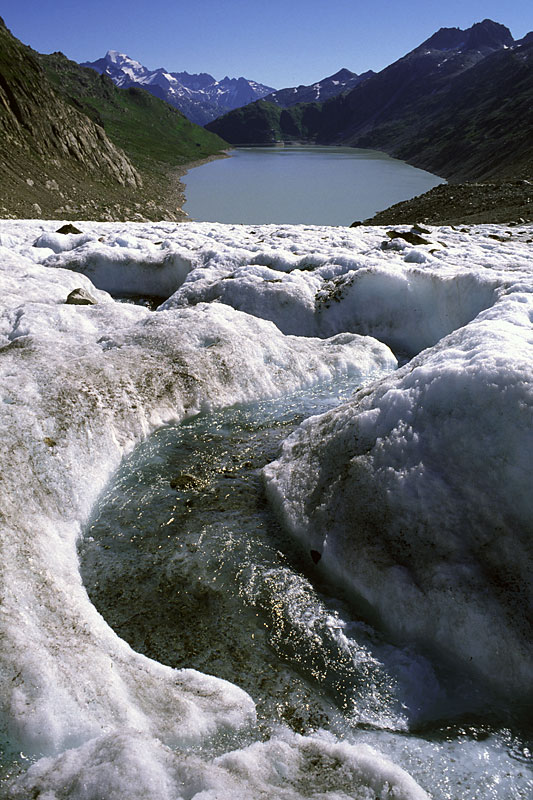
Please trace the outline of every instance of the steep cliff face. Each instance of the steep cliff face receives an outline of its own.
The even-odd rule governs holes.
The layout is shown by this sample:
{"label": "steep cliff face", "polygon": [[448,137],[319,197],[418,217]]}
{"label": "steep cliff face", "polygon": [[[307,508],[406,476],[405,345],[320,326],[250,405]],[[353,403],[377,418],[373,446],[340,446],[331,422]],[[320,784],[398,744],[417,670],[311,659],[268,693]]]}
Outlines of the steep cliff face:
{"label": "steep cliff face", "polygon": [[106,78],[106,85],[94,87],[91,80],[102,84],[102,77],[71,62],[60,54],[42,56],[20,43],[0,20],[0,217],[104,219],[183,219],[181,187],[177,181],[174,168],[219,152],[226,145],[223,141],[188,121],[179,112],[141,90],[119,90]]}
{"label": "steep cliff face", "polygon": [[2,22],[0,26],[0,143],[2,194],[0,198],[0,208],[15,213],[26,209],[39,216],[38,208],[57,209],[79,202],[78,198],[84,191],[89,199],[99,186],[100,199],[108,190],[113,194],[123,190],[136,191],[142,186],[142,179],[125,154],[109,140],[103,129],[63,101],[53,89],[33,52],[15,39]]}

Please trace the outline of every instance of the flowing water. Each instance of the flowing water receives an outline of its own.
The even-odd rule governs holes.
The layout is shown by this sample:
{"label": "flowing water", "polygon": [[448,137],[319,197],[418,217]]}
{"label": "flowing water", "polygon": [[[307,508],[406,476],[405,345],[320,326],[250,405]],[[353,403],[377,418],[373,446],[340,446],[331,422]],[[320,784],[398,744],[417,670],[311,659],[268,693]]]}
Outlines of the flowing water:
{"label": "flowing water", "polygon": [[443,182],[441,178],[377,151],[344,147],[293,145],[266,147],[243,147],[231,151],[231,158],[214,161],[190,170],[184,178],[187,199],[184,209],[194,221],[255,224],[268,223],[335,225],[349,225],[354,221],[369,218],[378,211],[427,191]]}
{"label": "flowing water", "polygon": [[511,722],[485,712],[489,699],[483,689],[446,666],[433,663],[429,654],[391,644],[371,624],[356,599],[343,597],[321,572],[315,556],[287,538],[265,502],[259,470],[276,456],[280,443],[306,416],[327,410],[348,397],[356,387],[345,381],[274,401],[238,406],[162,428],[137,448],[123,464],[95,510],[80,547],[82,574],[91,598],[111,626],[138,651],[174,667],[191,667],[230,680],[248,691],[257,703],[260,733],[265,736],[280,723],[304,734],[322,727],[347,740],[369,743],[406,768],[438,800],[527,799],[533,787],[528,767],[531,757],[526,738]]}

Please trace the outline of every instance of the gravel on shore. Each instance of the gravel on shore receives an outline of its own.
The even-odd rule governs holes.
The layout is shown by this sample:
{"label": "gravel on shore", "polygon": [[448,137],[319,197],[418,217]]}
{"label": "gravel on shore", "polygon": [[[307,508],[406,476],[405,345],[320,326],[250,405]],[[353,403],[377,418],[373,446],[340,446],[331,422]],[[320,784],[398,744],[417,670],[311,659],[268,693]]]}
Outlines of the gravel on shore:
{"label": "gravel on shore", "polygon": [[378,225],[397,224],[413,224],[418,222],[443,225],[494,223],[508,224],[512,222],[521,223],[533,221],[533,176],[531,180],[525,179],[487,183],[442,184],[419,196],[392,206],[365,220],[364,224]]}

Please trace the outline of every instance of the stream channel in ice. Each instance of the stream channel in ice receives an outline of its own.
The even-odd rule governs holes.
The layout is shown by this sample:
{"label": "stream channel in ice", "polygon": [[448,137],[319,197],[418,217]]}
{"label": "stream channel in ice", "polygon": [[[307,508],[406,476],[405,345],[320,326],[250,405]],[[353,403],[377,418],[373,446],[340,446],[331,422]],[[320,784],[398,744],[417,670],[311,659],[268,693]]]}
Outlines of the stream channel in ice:
{"label": "stream channel in ice", "polygon": [[317,553],[306,552],[283,533],[264,500],[260,470],[277,456],[280,444],[305,417],[325,411],[348,398],[356,387],[347,380],[277,400],[238,406],[159,429],[125,460],[94,511],[80,548],[83,577],[92,601],[112,627],[138,651],[173,667],[187,666],[227,679],[249,692],[257,704],[260,731],[265,738],[281,723],[304,735],[321,727],[350,742],[370,744],[405,768],[435,800],[526,800],[531,789],[528,736],[523,724],[499,712],[486,692],[424,654],[388,643],[353,599],[349,600],[322,577]]}
{"label": "stream channel in ice", "polygon": [[[0,796],[16,800],[229,800],[341,800],[528,800],[532,797],[530,700],[531,650],[526,610],[531,571],[533,383],[531,227],[434,228],[413,246],[403,232],[373,228],[82,223],[82,233],[61,234],[58,221],[4,221],[0,226],[2,425],[2,604],[0,608],[2,695]],[[165,302],[155,311],[115,301],[119,296],[152,294]],[[97,301],[83,307],[66,302],[81,287]],[[368,372],[380,378],[340,407]],[[414,358],[399,370],[389,348]]]}

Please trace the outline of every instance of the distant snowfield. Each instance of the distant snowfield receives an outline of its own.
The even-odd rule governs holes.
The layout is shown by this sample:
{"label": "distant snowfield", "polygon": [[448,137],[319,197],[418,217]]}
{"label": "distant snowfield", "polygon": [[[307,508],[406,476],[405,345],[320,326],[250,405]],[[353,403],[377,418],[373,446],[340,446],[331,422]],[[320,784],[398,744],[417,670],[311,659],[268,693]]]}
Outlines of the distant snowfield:
{"label": "distant snowfield", "polygon": [[[8,754],[21,752],[35,763],[11,783],[8,797],[197,799],[240,798],[425,798],[427,794],[404,770],[370,747],[341,742],[325,732],[304,736],[282,731],[250,745],[256,711],[252,699],[235,685],[191,670],[175,670],[136,653],[112,631],[90,602],[80,579],[76,543],[94,502],[125,454],[160,425],[204,411],[283,394],[343,376],[375,376],[349,403],[304,423],[285,443],[279,459],[263,470],[268,494],[288,532],[320,555],[323,568],[368,603],[394,640],[419,642],[459,664],[508,702],[530,701],[533,672],[530,622],[533,509],[531,486],[533,443],[533,227],[474,226],[467,229],[433,228],[417,246],[385,234],[387,229],[151,223],[76,223],[82,234],[56,234],[61,222],[0,221],[2,459],[1,488],[1,735]],[[161,300],[158,310],[114,301],[112,295],[150,295]],[[75,288],[88,290],[96,305],[64,304]],[[234,744],[215,758],[205,754],[226,739]]]}

